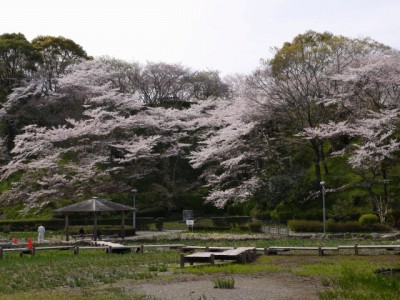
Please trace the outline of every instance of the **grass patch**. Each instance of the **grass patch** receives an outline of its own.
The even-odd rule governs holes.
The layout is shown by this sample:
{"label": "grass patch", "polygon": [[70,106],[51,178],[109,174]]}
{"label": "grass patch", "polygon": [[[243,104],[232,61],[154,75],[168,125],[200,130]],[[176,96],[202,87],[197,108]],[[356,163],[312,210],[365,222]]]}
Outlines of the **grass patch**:
{"label": "grass patch", "polygon": [[390,299],[400,299],[400,284],[398,280],[375,274],[370,271],[365,273],[361,273],[349,267],[344,267],[340,275],[334,282],[334,288],[321,293],[320,294],[320,299],[328,300],[335,299],[356,299],[354,300],[371,299],[383,300]]}
{"label": "grass patch", "polygon": [[235,280],[232,278],[218,278],[213,280],[214,286],[214,288],[227,289],[233,289],[235,284]]}
{"label": "grass patch", "polygon": [[178,253],[174,251],[150,252],[145,255],[139,255],[135,253],[131,253],[122,255],[106,254],[98,251],[81,251],[79,255],[73,255],[71,251],[50,251],[42,252],[38,251],[34,257],[26,256],[19,258],[18,254],[6,254],[1,262],[2,275],[0,279],[0,295],[7,295],[16,293],[40,290],[46,290],[70,288],[89,288],[98,285],[110,284],[125,280],[135,280],[150,279],[156,277],[158,273],[149,272],[148,267],[155,261],[161,261],[166,264],[178,261]]}

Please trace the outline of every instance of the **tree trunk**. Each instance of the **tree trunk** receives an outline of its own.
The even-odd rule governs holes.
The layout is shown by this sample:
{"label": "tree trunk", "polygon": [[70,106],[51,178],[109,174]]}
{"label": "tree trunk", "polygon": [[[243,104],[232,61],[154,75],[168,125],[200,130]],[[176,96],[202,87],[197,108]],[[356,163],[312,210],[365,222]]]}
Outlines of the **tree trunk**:
{"label": "tree trunk", "polygon": [[318,145],[315,141],[311,141],[312,149],[314,153],[313,161],[314,165],[315,175],[315,183],[318,188],[319,188],[322,176],[321,178],[320,158],[320,153]]}
{"label": "tree trunk", "polygon": [[325,175],[329,175],[329,171],[326,160],[323,147],[323,141],[320,141],[320,156],[323,164],[324,170]]}

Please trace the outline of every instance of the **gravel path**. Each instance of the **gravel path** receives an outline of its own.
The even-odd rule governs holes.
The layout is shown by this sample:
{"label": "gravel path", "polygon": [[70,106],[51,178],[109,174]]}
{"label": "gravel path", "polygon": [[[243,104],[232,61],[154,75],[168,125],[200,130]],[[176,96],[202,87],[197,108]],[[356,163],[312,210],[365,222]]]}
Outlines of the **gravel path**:
{"label": "gravel path", "polygon": [[295,275],[285,273],[272,273],[274,274],[261,275],[257,277],[233,276],[235,280],[235,289],[218,289],[213,287],[212,277],[205,279],[204,276],[193,276],[190,278],[180,278],[181,282],[169,282],[146,284],[139,285],[134,287],[134,291],[164,300],[192,300],[208,300],[212,299],[225,300],[257,300],[261,299],[276,300],[287,300],[318,299],[318,292],[323,290],[321,284],[313,279],[293,276]]}

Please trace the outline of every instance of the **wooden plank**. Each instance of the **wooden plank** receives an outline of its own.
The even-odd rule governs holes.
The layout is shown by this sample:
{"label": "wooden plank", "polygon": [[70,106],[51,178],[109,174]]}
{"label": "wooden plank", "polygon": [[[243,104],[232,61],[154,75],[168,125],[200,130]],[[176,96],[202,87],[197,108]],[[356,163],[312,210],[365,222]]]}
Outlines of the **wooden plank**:
{"label": "wooden plank", "polygon": [[82,250],[104,250],[109,248],[106,246],[96,246],[98,247],[92,246],[80,246],[79,249]]}
{"label": "wooden plank", "polygon": [[386,248],[395,249],[400,249],[400,245],[342,245],[341,245],[336,248],[341,249],[354,249],[355,246],[356,246],[360,249],[388,249]]}
{"label": "wooden plank", "polygon": [[183,269],[185,262],[189,262],[191,266],[195,262],[208,262],[212,264],[214,264],[214,253],[210,252],[197,252],[199,253],[188,254],[190,255],[185,255],[182,253],[180,257],[180,265]]}
{"label": "wooden plank", "polygon": [[184,246],[183,248],[182,246],[182,251],[199,250],[203,250],[213,252],[222,252],[222,251],[234,249],[234,247],[220,247],[214,246],[210,247],[200,246]]}
{"label": "wooden plank", "polygon": [[50,246],[46,247],[36,247],[36,250],[69,250],[74,248],[74,246]]}
{"label": "wooden plank", "polygon": [[142,245],[146,248],[168,248],[172,249],[177,248],[181,248],[187,246],[184,244],[162,244],[160,245]]}

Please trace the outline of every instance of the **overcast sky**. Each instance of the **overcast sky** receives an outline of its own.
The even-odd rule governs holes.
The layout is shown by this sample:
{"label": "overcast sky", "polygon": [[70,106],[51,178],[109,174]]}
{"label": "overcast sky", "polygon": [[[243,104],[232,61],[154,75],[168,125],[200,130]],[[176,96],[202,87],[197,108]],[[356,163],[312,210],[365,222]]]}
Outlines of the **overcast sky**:
{"label": "overcast sky", "polygon": [[354,38],[367,36],[400,50],[400,0],[196,0],[52,0],[6,0],[0,4],[0,33],[22,32],[29,41],[39,35],[63,36],[73,40],[84,48],[89,55],[96,56],[107,55],[129,61],[162,61],[172,63],[180,63],[194,69],[218,69],[224,74],[240,72],[249,73],[258,66],[260,58],[271,58],[270,47],[279,47],[286,41],[290,41],[297,35],[311,29],[319,32],[326,31]]}

